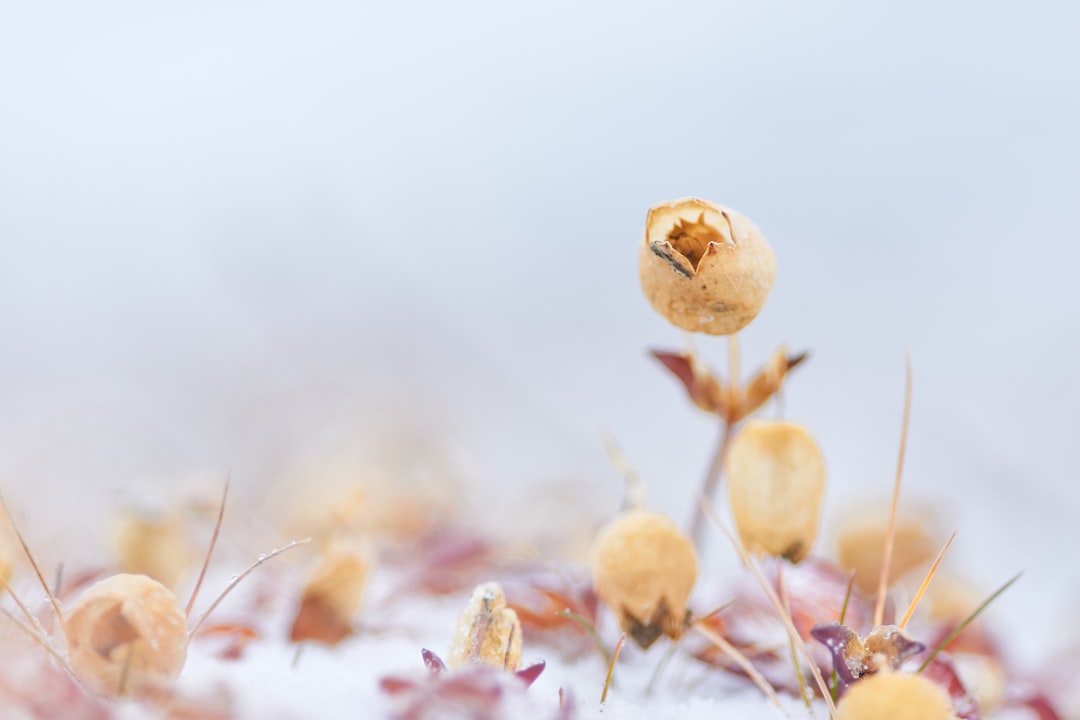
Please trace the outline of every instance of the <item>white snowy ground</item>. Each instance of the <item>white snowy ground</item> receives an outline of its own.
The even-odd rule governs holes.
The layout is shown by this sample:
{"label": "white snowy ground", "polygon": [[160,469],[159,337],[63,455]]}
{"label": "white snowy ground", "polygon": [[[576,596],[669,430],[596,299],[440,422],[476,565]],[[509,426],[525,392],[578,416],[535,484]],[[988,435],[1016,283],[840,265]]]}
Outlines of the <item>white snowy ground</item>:
{"label": "white snowy ground", "polygon": [[[1026,575],[989,612],[1026,669],[1041,667],[1076,645],[1080,568],[1068,552],[1080,503],[1080,390],[1073,365],[1080,352],[1080,237],[1076,217],[1080,163],[1076,3],[759,3],[333,3],[189,2],[166,9],[117,0],[103,3],[0,3],[0,485],[41,552],[75,566],[100,562],[115,507],[163,504],[180,488],[233,474],[230,567],[281,542],[280,507],[316,475],[364,474],[390,446],[445,452],[440,461],[469,486],[461,513],[471,524],[532,535],[556,525],[579,556],[588,540],[573,533],[613,512],[621,489],[597,437],[607,427],[649,485],[651,506],[684,519],[716,433],[645,354],[647,346],[679,347],[684,339],[649,310],[637,287],[636,250],[647,206],[690,194],[729,204],[760,224],[778,256],[779,278],[764,312],[741,336],[745,370],[782,342],[813,353],[784,393],[785,414],[806,424],[821,444],[830,470],[823,542],[849,509],[888,498],[899,430],[905,349],[914,359],[915,396],[904,499],[935,506],[945,530],[960,529],[948,562],[986,593],[1021,569]],[[331,652],[306,653],[299,673],[288,670],[289,651],[271,637],[241,665],[221,665],[194,652],[182,682],[194,689],[217,674],[230,678],[247,710],[364,717],[382,667],[419,668],[418,643],[444,643],[455,610],[448,605],[416,612],[430,632],[424,639],[359,639]],[[550,656],[537,698],[566,683],[582,703],[596,703],[600,675],[596,667],[560,668]],[[650,718],[709,706],[709,688],[687,681],[650,702]],[[638,712],[627,681],[604,716]],[[707,560],[718,575],[732,559],[715,538]],[[702,339],[704,357],[723,370],[725,344]],[[730,701],[773,712],[751,690]],[[649,669],[628,654],[625,675]]]}

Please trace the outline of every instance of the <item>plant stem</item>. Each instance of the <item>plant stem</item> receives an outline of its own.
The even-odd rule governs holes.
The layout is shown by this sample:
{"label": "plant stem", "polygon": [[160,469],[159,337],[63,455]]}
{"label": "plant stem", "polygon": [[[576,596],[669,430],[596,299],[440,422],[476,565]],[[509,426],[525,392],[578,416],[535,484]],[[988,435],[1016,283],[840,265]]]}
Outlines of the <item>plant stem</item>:
{"label": "plant stem", "polygon": [[[711,462],[704,480],[701,498],[705,503],[711,504],[718,484],[722,474],[723,464],[733,433],[733,425],[725,419],[721,419],[721,425],[722,431]],[[691,539],[695,547],[700,549],[706,524],[706,519],[701,502],[697,503],[691,527]]]}

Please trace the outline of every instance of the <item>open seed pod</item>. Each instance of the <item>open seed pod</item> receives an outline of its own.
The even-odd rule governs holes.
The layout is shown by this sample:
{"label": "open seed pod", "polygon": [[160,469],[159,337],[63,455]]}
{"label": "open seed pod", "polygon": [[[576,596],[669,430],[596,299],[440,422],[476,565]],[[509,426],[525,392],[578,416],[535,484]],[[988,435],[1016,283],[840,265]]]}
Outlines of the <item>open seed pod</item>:
{"label": "open seed pod", "polygon": [[681,635],[688,619],[686,603],[695,583],[697,574],[696,557],[692,543],[669,518],[663,515],[632,510],[619,516],[599,532],[594,550],[593,579],[597,594],[616,616],[623,630],[642,648],[649,648],[662,634],[674,639]]}
{"label": "open seed pod", "polygon": [[451,667],[461,667],[471,665],[484,665],[514,672],[520,667],[522,644],[522,627],[515,611],[507,607],[503,590],[498,583],[489,582],[476,587],[468,604],[460,616],[454,630],[447,665]]}
{"label": "open seed pod", "polygon": [[78,679],[89,689],[104,696],[144,696],[171,683],[179,674],[185,662],[187,646],[186,620],[172,592],[160,583],[144,575],[118,574],[100,581],[85,591],[68,614],[64,624],[71,666]]}
{"label": "open seed pod", "polygon": [[825,481],[825,467],[819,448],[806,430],[798,424],[775,421],[751,421],[742,428],[732,442],[726,462],[729,501],[740,538],[749,551],[783,557],[796,563],[808,554],[816,538]]}
{"label": "open seed pod", "polygon": [[367,542],[337,540],[325,549],[302,591],[300,605],[290,632],[290,640],[294,642],[312,640],[332,645],[336,644],[352,633],[352,620],[360,607],[369,576],[374,563],[374,554]]}
{"label": "open seed pod", "polygon": [[922,675],[893,672],[882,672],[863,679],[851,686],[838,704],[836,720],[953,720],[955,716],[948,696],[943,689]]}
{"label": "open seed pod", "polygon": [[653,308],[675,326],[688,331],[719,335],[730,335],[742,329],[757,316],[770,294],[776,275],[775,257],[758,227],[736,211],[701,199],[689,198],[654,206],[647,214],[645,235],[639,251],[639,274],[643,291]]}

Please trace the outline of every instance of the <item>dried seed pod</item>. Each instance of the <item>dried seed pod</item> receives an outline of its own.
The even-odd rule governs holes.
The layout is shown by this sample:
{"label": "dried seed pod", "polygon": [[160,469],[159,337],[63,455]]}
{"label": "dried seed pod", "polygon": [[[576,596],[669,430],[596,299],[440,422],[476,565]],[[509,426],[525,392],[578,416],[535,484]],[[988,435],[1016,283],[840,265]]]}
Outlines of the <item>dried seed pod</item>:
{"label": "dried seed pod", "polygon": [[676,326],[688,331],[719,335],[730,335],[742,329],[757,316],[770,294],[776,275],[775,258],[762,233],[749,219],[730,209],[701,199],[690,198],[656,205],[647,214],[645,235],[639,253],[639,275],[644,293],[655,310]]}
{"label": "dried seed pod", "polygon": [[104,696],[142,696],[166,685],[177,677],[185,663],[187,644],[186,620],[172,592],[159,582],[143,575],[118,574],[98,582],[85,591],[65,619],[65,633],[68,644],[71,669],[85,686]]}
{"label": "dried seed pod", "polygon": [[696,557],[692,543],[669,518],[663,515],[637,511],[622,514],[599,532],[596,542],[593,565],[593,583],[600,598],[616,615],[623,630],[642,648],[648,648],[663,634],[674,639],[680,636],[688,621],[686,603],[695,583],[697,572]]}
{"label": "dried seed pod", "polygon": [[451,667],[459,667],[479,664],[515,672],[521,662],[522,634],[521,625],[516,613],[506,605],[504,592],[500,585],[494,582],[489,582],[476,587],[468,604],[460,616],[454,630],[447,665]]}
{"label": "dried seed pod", "polygon": [[816,538],[825,481],[825,467],[819,448],[804,427],[790,422],[754,421],[746,424],[732,441],[726,462],[728,494],[736,526],[743,543],[751,552],[763,552],[797,562],[808,554]]}
{"label": "dried seed pod", "polygon": [[[837,561],[846,570],[855,570],[855,586],[867,593],[876,593],[880,577],[888,524],[888,513],[852,513],[838,534]],[[936,539],[923,520],[924,512],[917,516],[898,516],[896,520],[894,541],[890,569],[890,578],[898,578],[933,559],[941,543]]]}
{"label": "dried seed pod", "polygon": [[153,518],[129,511],[121,516],[115,530],[114,541],[121,569],[125,573],[146,575],[174,589],[193,561],[194,556],[189,535],[182,521],[176,517]]}
{"label": "dried seed pod", "polygon": [[352,633],[352,619],[359,610],[370,573],[374,563],[374,556],[369,544],[359,541],[339,541],[331,544],[323,553],[302,591],[300,606],[290,632],[290,640],[294,642],[313,640],[331,645],[336,644]]}
{"label": "dried seed pod", "polygon": [[882,672],[855,683],[842,698],[837,709],[836,720],[881,720],[885,718],[892,720],[951,720],[955,718],[948,695],[936,684],[919,674]]}

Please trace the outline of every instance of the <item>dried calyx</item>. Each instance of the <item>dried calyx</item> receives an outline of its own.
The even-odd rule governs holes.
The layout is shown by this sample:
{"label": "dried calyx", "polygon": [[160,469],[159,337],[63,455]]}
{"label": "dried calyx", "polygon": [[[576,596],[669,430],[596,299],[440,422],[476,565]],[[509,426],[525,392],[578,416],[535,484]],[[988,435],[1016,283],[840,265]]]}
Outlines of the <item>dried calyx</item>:
{"label": "dried calyx", "polygon": [[757,226],[736,211],[696,198],[689,198],[655,206],[648,211],[644,238],[639,254],[639,274],[644,293],[655,310],[676,326],[689,331],[718,335],[729,335],[739,331],[753,320],[763,307],[775,280],[775,257]]}
{"label": "dried calyx", "polygon": [[696,556],[691,542],[670,519],[663,515],[637,511],[632,511],[621,515],[600,531],[596,541],[593,565],[594,586],[601,600],[615,613],[623,630],[642,648],[649,648],[662,634],[674,639],[681,635],[688,623],[689,615],[686,603],[697,577]]}
{"label": "dried calyx", "polygon": [[897,625],[884,625],[876,627],[863,638],[848,627],[839,623],[815,625],[811,630],[811,635],[827,647],[832,655],[834,668],[843,686],[849,685],[863,677],[884,670],[897,670],[904,660],[926,649],[925,645],[910,638]]}

